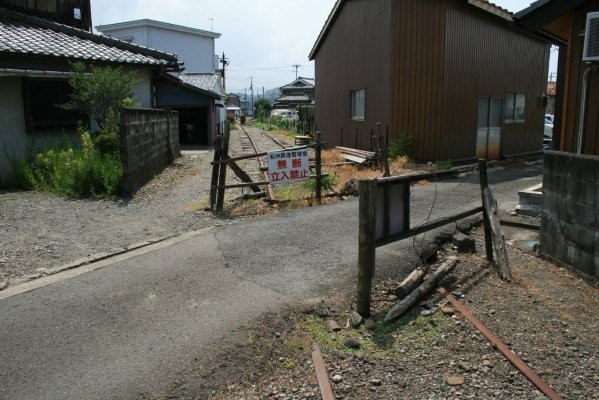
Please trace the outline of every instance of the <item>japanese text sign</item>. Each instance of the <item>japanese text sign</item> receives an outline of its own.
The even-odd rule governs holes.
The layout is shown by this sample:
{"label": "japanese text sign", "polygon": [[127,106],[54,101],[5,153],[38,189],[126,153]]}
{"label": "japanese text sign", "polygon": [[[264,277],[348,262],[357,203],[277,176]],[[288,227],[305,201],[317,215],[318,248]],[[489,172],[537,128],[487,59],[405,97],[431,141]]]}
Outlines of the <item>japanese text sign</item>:
{"label": "japanese text sign", "polygon": [[309,179],[310,173],[309,167],[308,152],[307,148],[298,150],[286,150],[267,153],[268,165],[268,171],[269,181],[271,185],[277,185],[287,183],[291,183],[303,181]]}

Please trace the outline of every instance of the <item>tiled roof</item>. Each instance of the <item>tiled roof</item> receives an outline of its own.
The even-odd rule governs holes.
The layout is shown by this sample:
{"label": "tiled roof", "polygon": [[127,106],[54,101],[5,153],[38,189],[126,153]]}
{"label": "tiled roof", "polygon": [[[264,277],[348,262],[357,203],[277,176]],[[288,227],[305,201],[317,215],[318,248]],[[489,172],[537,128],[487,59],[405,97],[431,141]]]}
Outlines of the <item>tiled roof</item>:
{"label": "tiled roof", "polygon": [[310,101],[310,97],[307,95],[290,95],[286,96],[283,96],[277,99],[276,98],[276,102],[291,102],[306,101]]}
{"label": "tiled roof", "polygon": [[221,78],[220,74],[216,73],[187,73],[185,74],[180,74],[178,77],[183,83],[196,89],[203,90],[201,91],[209,92],[217,97],[222,97],[224,93],[221,82]]}
{"label": "tiled roof", "polygon": [[179,70],[178,58],[174,55],[94,34],[47,20],[0,8],[0,54],[27,55],[90,61],[96,61],[125,64],[157,66],[163,66],[173,70]]}

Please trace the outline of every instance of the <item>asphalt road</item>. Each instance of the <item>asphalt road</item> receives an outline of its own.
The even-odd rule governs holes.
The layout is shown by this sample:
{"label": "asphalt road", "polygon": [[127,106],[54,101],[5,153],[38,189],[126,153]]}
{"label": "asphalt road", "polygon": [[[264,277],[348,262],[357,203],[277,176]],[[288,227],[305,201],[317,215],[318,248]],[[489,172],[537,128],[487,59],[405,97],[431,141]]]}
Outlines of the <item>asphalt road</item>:
{"label": "asphalt road", "polygon": [[[353,290],[357,261],[357,203],[355,199],[333,205],[283,212],[273,216],[237,222],[205,231],[185,240],[131,257],[104,263],[102,268],[55,276],[44,286],[0,300],[0,399],[134,399],[144,394],[157,394],[167,391],[179,372],[209,357],[225,340],[234,342],[237,329],[267,312],[308,299],[327,296],[331,288]],[[477,179],[460,178],[413,188],[412,193],[412,224],[479,205],[480,197]],[[494,169],[489,172],[490,184],[501,208],[512,209],[517,203],[517,191],[541,182],[540,166],[530,166],[516,169]],[[377,249],[377,273],[379,278],[392,274],[405,274],[416,259],[411,240],[407,240]]]}

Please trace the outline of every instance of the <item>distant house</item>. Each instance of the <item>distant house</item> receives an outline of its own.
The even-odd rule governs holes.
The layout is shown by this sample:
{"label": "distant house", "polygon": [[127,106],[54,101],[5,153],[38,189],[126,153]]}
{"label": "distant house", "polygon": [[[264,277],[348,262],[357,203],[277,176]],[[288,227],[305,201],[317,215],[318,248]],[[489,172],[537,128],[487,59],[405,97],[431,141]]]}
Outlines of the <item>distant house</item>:
{"label": "distant house", "polygon": [[220,115],[223,109],[224,90],[222,86],[221,74],[217,73],[183,73],[176,76],[172,75],[163,78],[157,85],[157,107],[179,111],[179,142],[183,145],[210,145],[214,140],[222,122]]}
{"label": "distant house", "polygon": [[[180,75],[182,84],[170,78],[163,81],[157,94],[159,107],[179,110],[180,143],[186,145],[211,145],[226,116],[224,101],[224,85],[218,57],[215,53],[215,39],[220,38],[221,34],[194,28],[146,19],[95,26],[97,30],[110,37],[173,53],[182,61],[187,75]],[[216,78],[221,81],[216,84]]]}
{"label": "distant house", "polygon": [[312,78],[298,77],[296,80],[284,86],[280,87],[281,95],[275,101],[273,105],[274,108],[285,109],[294,109],[302,105],[308,105],[314,103],[315,87],[315,80]]}
{"label": "distant house", "polygon": [[[112,39],[50,20],[26,14],[30,10],[25,6],[19,11],[0,7],[0,107],[0,179],[9,171],[11,160],[21,159],[33,148],[73,133],[77,122],[83,117],[76,113],[61,109],[58,105],[67,102],[71,91],[68,81],[71,69],[69,62],[78,61],[101,66],[121,66],[126,71],[135,71],[139,83],[134,89],[134,96],[144,108],[154,107],[156,103],[154,87],[157,79],[168,71],[176,72],[180,69],[177,57],[171,54]],[[79,17],[83,28],[88,29],[89,13],[89,2],[60,1],[54,2],[27,2],[26,4],[46,5],[53,10],[62,10],[76,2],[81,8],[76,7],[74,15]],[[49,18],[56,17],[59,21],[66,22],[61,14],[45,11],[33,14],[44,14]]]}
{"label": "distant house", "polygon": [[542,147],[544,123],[542,101],[545,91],[549,53],[547,42],[523,31],[514,24],[511,13],[484,0],[428,0],[424,1],[388,0],[337,0],[308,58],[316,61],[316,122],[326,141],[331,145],[345,144],[371,150],[371,133],[378,122],[389,129],[391,139],[413,136],[413,155],[416,160],[441,160],[466,161],[481,157],[493,159],[539,153]]}
{"label": "distant house", "polygon": [[[587,15],[590,12],[599,12],[599,0],[543,0],[534,2],[527,8],[514,15],[518,24],[528,31],[534,33],[560,47],[559,53],[555,108],[554,133],[554,148],[563,151],[595,155],[599,155],[599,71],[596,60],[594,70],[591,64],[583,61],[584,34]],[[587,83],[584,110],[580,108],[584,84]],[[596,36],[595,43],[599,43],[599,36]],[[583,79],[587,70],[587,81]],[[584,119],[579,118],[582,111]]]}

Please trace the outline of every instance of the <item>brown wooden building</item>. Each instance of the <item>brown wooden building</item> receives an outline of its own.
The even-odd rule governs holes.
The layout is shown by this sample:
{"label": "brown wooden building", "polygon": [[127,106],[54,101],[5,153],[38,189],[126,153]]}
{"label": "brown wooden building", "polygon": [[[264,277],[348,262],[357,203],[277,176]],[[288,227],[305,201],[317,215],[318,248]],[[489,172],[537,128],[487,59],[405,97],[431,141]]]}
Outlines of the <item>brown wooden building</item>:
{"label": "brown wooden building", "polygon": [[316,61],[316,116],[318,128],[329,144],[371,148],[371,132],[377,122],[389,127],[391,139],[411,134],[414,138],[413,157],[418,160],[443,160],[464,161],[480,157],[492,159],[541,152],[544,122],[543,98],[545,94],[549,51],[548,42],[525,32],[513,23],[511,13],[483,0],[338,0],[324,26],[310,54],[310,59]]}
{"label": "brown wooden building", "polygon": [[[569,152],[593,155],[599,155],[599,61],[594,62],[594,66],[583,61],[583,47],[587,14],[591,12],[599,12],[599,0],[540,0],[515,15],[518,24],[559,46],[558,70],[553,140],[555,149]],[[588,69],[586,82],[583,75]],[[583,103],[583,89],[586,95]],[[581,125],[581,110],[583,116]],[[594,42],[599,40],[599,35]]]}

